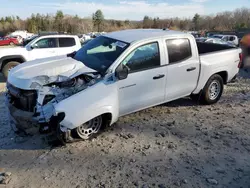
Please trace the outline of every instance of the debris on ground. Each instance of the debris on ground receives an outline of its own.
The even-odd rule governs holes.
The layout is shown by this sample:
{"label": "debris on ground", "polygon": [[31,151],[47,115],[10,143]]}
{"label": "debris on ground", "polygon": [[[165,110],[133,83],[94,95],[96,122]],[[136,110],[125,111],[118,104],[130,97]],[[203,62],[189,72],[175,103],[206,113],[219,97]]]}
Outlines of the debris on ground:
{"label": "debris on ground", "polygon": [[12,176],[11,172],[0,172],[0,184],[6,184],[4,185],[8,184],[11,179],[11,174]]}
{"label": "debris on ground", "polygon": [[[249,158],[250,152],[250,79],[239,78],[233,83],[226,84],[223,96],[217,104],[210,106],[199,105],[188,98],[185,98],[128,115],[120,118],[116,124],[91,140],[71,143],[63,147],[53,147],[43,140],[43,135],[37,135],[17,141],[15,133],[9,127],[4,100],[4,93],[0,94],[0,168],[0,184],[7,183],[8,187],[20,188],[29,187],[35,188],[42,187],[85,187],[89,188],[96,187],[115,187],[128,188],[137,187],[141,188],[190,187],[204,187],[208,188],[219,187],[250,187],[250,162]],[[11,171],[14,175],[6,172]]]}

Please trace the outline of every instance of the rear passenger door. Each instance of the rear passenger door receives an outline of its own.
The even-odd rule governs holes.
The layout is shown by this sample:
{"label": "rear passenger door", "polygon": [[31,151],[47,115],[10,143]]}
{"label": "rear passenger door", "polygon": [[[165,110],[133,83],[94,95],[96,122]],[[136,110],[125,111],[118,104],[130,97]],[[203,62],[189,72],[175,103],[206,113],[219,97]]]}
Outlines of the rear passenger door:
{"label": "rear passenger door", "polygon": [[190,41],[188,38],[178,39],[169,39],[165,41],[166,45],[166,49],[168,56],[168,64],[167,69],[168,69],[166,93],[166,100],[173,100],[182,97],[190,95],[192,91],[196,88],[198,79],[200,66],[199,59],[196,54],[197,54],[196,49],[191,47]]}
{"label": "rear passenger door", "polygon": [[73,52],[74,51],[75,51],[76,42],[74,38],[72,37],[62,37],[58,38],[59,43],[59,47],[57,51],[57,54],[60,55],[65,55]]}

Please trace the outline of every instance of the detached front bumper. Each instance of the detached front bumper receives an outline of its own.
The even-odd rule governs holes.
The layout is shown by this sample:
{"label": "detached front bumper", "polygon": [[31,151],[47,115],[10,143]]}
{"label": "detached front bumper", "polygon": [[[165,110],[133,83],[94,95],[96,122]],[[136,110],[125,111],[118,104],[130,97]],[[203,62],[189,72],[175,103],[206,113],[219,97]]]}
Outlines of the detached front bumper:
{"label": "detached front bumper", "polygon": [[34,117],[34,113],[32,112],[28,112],[20,110],[15,107],[7,101],[8,113],[9,117],[9,121],[10,125],[15,132],[17,131],[21,131],[27,133],[25,134],[29,134],[33,135],[39,132],[40,126],[40,125],[36,119]]}
{"label": "detached front bumper", "polygon": [[[11,96],[7,93],[6,92],[5,102],[7,107],[7,111],[9,119],[9,123],[12,129],[16,132],[22,132],[29,135],[33,135],[37,133],[46,127],[48,131],[49,127],[50,122],[45,122],[45,118],[41,114],[43,113],[38,113],[26,111],[18,108],[11,102]],[[43,122],[38,121],[40,120],[44,120]]]}
{"label": "detached front bumper", "polygon": [[[7,108],[7,112],[8,114],[10,127],[16,132],[18,133],[22,132],[28,135],[34,135],[40,132],[41,133],[45,133],[56,132],[59,124],[64,118],[64,113],[58,113],[55,117],[52,113],[51,107],[45,108],[44,111],[38,113],[21,110],[17,108],[10,102],[10,98],[7,92],[5,100]],[[64,131],[67,132],[67,130]]]}

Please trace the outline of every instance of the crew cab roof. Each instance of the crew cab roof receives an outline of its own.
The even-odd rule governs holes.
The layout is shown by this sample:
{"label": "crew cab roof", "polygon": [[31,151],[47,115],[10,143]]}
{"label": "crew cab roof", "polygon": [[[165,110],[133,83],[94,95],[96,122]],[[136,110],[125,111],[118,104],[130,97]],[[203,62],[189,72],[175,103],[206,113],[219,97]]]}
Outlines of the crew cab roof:
{"label": "crew cab roof", "polygon": [[105,36],[119,40],[124,42],[131,43],[137,41],[154,38],[160,37],[159,38],[167,36],[174,36],[178,35],[179,36],[183,35],[183,36],[188,35],[190,34],[183,32],[170,30],[158,29],[133,29],[129,30],[125,30],[113,32],[106,34]]}
{"label": "crew cab roof", "polygon": [[66,37],[73,37],[71,38],[76,37],[77,37],[77,35],[63,34],[46,34],[42,35],[38,35],[38,37],[59,37],[57,38]]}

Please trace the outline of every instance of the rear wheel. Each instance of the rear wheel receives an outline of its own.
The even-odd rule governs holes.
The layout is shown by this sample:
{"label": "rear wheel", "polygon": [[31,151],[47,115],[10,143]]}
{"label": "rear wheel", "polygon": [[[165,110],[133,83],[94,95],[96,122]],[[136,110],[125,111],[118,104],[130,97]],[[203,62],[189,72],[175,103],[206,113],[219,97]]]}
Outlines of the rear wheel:
{"label": "rear wheel", "polygon": [[101,128],[103,123],[103,119],[102,116],[97,116],[99,117],[96,117],[89,121],[81,125],[74,130],[74,131],[77,135],[80,138],[85,140],[89,139],[95,135],[98,134]]}
{"label": "rear wheel", "polygon": [[214,74],[216,75],[211,76],[207,83],[206,84],[201,94],[201,95],[200,99],[203,104],[213,104],[217,102],[220,98],[223,92],[223,90],[224,86],[222,77],[220,75]]}
{"label": "rear wheel", "polygon": [[12,42],[10,42],[9,45],[13,46],[16,45]]}
{"label": "rear wheel", "polygon": [[12,62],[9,62],[3,67],[2,72],[5,78],[7,79],[9,71],[13,68],[20,64],[21,63],[14,61],[10,61]]}

